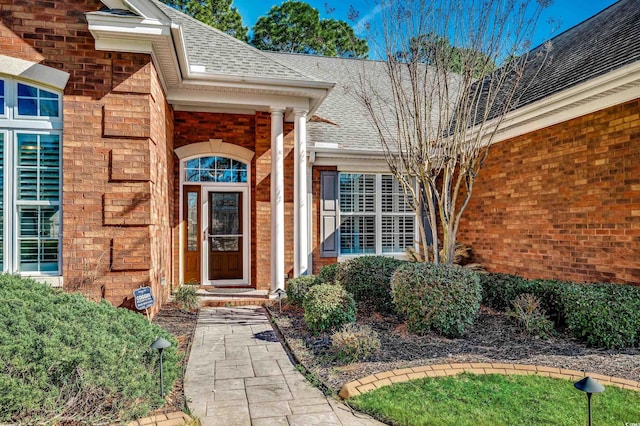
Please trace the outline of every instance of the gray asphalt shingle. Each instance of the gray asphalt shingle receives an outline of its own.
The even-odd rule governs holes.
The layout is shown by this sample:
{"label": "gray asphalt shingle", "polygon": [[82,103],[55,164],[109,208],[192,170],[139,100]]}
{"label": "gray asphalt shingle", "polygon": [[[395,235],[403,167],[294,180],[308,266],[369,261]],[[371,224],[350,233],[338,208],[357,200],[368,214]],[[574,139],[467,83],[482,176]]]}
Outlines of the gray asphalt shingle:
{"label": "gray asphalt shingle", "polygon": [[203,66],[206,73],[251,78],[266,78],[305,81],[315,81],[315,77],[306,75],[272,59],[263,52],[225,33],[207,25],[168,6],[157,0],[150,0],[156,5],[170,18],[172,22],[181,25],[187,53],[190,65]]}

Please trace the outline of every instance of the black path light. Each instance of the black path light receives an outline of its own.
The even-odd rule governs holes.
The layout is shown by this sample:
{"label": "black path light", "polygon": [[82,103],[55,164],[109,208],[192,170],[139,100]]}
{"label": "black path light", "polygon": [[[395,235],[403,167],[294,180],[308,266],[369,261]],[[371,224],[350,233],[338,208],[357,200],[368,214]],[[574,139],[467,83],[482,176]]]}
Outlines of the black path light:
{"label": "black path light", "polygon": [[591,403],[591,397],[593,393],[599,393],[605,390],[604,386],[595,380],[587,376],[574,384],[575,388],[586,393],[588,400],[588,425],[592,426]]}
{"label": "black path light", "polygon": [[162,353],[164,349],[170,347],[171,343],[159,336],[152,344],[150,348],[157,349],[159,353],[160,363],[160,389],[161,397],[164,397],[163,380],[163,360]]}

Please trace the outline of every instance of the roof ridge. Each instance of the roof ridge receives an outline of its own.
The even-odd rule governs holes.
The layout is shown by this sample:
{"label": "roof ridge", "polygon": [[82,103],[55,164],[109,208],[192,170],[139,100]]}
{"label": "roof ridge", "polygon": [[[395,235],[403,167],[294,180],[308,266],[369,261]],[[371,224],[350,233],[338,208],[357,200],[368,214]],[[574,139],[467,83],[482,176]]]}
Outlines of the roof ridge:
{"label": "roof ridge", "polygon": [[[247,49],[259,54],[265,58],[301,75],[301,76],[314,81],[320,81],[315,76],[311,76],[291,66],[273,58],[272,58],[264,52],[245,42],[236,38],[229,34],[205,23],[166,4],[159,0],[148,0],[153,3],[165,8],[169,9],[173,12],[178,13],[188,20],[206,29],[226,38],[228,40],[242,46],[242,48]],[[170,16],[167,17],[172,21],[173,21]],[[192,64],[196,66],[201,64]]]}

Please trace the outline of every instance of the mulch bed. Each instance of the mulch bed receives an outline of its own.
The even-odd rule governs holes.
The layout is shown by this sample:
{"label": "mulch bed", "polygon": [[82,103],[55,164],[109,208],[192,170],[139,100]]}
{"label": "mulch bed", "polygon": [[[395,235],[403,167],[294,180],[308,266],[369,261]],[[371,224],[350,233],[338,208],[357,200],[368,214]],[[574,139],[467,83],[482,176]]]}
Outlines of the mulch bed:
{"label": "mulch bed", "polygon": [[374,313],[359,313],[358,323],[370,325],[378,334],[382,344],[381,351],[363,362],[348,364],[341,363],[331,355],[330,336],[326,334],[315,336],[309,332],[304,323],[302,310],[287,306],[280,315],[277,309],[271,310],[276,323],[295,355],[306,368],[317,375],[332,390],[338,392],[344,383],[375,373],[400,368],[435,364],[473,362],[497,362],[527,364],[569,369],[614,376],[640,382],[640,349],[607,350],[588,347],[562,332],[546,340],[522,334],[509,317],[502,313],[483,307],[477,321],[462,338],[450,339],[434,334],[419,336],[407,333],[404,324],[394,317],[384,317]]}
{"label": "mulch bed", "polygon": [[[178,306],[173,302],[163,304],[162,308],[158,314],[153,318],[153,323],[162,327],[174,336],[178,342],[178,349],[180,353],[184,354],[181,364],[183,372],[186,368],[190,346],[195,329],[198,315],[197,312],[187,312],[180,310]],[[186,400],[183,389],[183,374],[176,381],[171,391],[166,397],[166,405],[150,414],[151,415],[176,411],[183,411],[186,406]]]}

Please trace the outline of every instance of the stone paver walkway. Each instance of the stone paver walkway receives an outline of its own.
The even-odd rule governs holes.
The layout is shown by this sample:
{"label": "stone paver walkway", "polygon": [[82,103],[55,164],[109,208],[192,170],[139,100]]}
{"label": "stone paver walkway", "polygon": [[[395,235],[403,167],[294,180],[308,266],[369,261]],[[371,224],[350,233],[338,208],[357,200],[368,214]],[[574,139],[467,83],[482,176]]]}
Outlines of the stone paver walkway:
{"label": "stone paver walkway", "polygon": [[305,425],[383,425],[361,413],[354,413],[345,405],[323,395],[321,391],[309,384],[300,372],[295,369],[277,338],[263,307],[242,307],[201,309],[184,380],[184,391],[192,414],[200,419],[203,426],[214,425]]}

